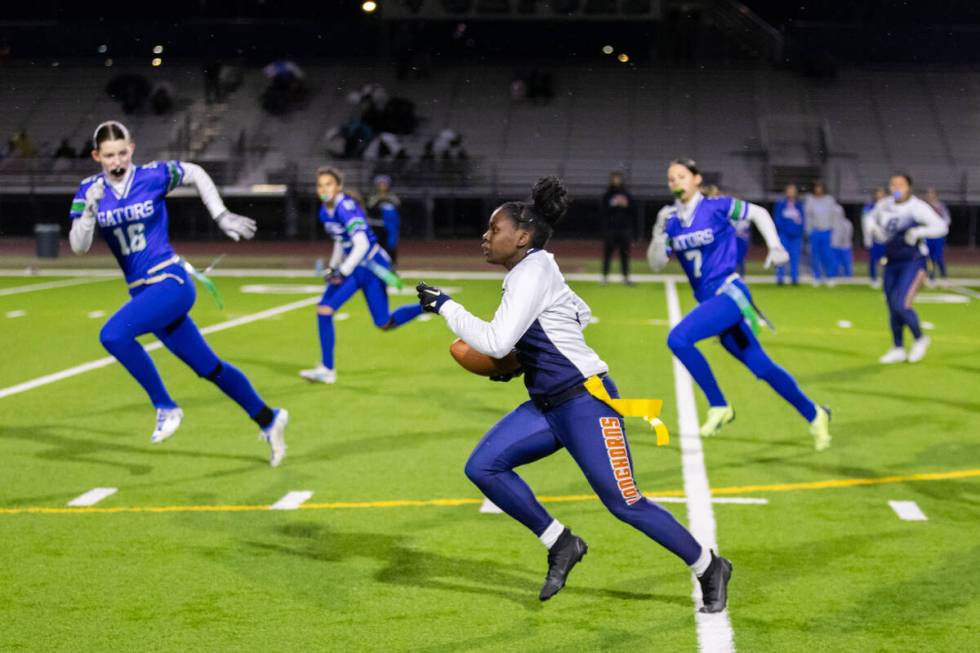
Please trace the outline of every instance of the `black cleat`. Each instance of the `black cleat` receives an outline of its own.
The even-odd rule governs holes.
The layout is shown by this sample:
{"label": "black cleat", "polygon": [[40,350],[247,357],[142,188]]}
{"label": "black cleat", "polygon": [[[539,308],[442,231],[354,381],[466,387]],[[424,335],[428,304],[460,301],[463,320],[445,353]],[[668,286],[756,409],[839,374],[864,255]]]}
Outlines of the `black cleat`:
{"label": "black cleat", "polygon": [[564,587],[567,577],[572,569],[584,556],[588,550],[586,542],[572,533],[569,529],[565,528],[548,553],[548,570],[546,578],[539,595],[540,601],[546,601],[556,594]]}
{"label": "black cleat", "polygon": [[723,557],[718,556],[711,550],[711,562],[703,575],[697,578],[701,587],[703,599],[703,606],[699,611],[703,613],[715,613],[723,611],[727,604],[727,586],[732,574],[733,566],[729,560]]}

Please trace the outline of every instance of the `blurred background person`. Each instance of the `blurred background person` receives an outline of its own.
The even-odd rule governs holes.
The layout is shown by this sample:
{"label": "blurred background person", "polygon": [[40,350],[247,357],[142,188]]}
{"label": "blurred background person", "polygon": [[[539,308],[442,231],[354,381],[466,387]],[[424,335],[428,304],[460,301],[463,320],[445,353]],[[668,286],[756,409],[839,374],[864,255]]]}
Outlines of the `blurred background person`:
{"label": "blurred background person", "polygon": [[376,234],[379,243],[388,254],[392,261],[393,267],[397,264],[397,249],[400,232],[400,200],[391,190],[391,178],[386,175],[379,175],[374,178],[375,190],[373,194],[369,196],[367,203],[368,215],[368,223]]}
{"label": "blurred background person", "polygon": [[[936,279],[937,270],[942,278],[947,278],[947,270],[944,255],[946,236],[936,238],[930,238],[926,240],[930,260],[929,273],[930,282]],[[936,212],[944,222],[948,230],[951,224],[951,216],[947,206],[941,202],[935,188],[929,187],[926,194],[926,201]]]}
{"label": "blurred background person", "polygon": [[613,252],[618,251],[623,280],[626,285],[632,285],[629,274],[630,249],[632,244],[634,225],[636,221],[636,208],[633,198],[624,185],[624,174],[620,171],[612,171],[609,177],[609,185],[600,201],[600,217],[604,240],[602,274],[602,284],[607,285]]}
{"label": "blurred background person", "polygon": [[826,193],[825,184],[821,181],[817,181],[814,185],[812,194],[807,197],[804,204],[804,218],[810,245],[811,266],[814,279],[814,285],[819,285],[826,280],[827,285],[833,285],[834,258],[831,247],[831,240],[833,223],[838,204],[834,198]]}
{"label": "blurred background person", "polygon": [[879,276],[879,272],[885,252],[885,245],[875,237],[874,224],[872,212],[878,202],[886,196],[884,188],[878,187],[872,191],[872,199],[863,205],[861,221],[863,241],[864,246],[869,252],[868,274],[871,281],[871,287],[877,289],[881,287],[881,280]]}
{"label": "blurred background person", "polygon": [[834,276],[848,278],[853,277],[853,225],[847,217],[842,207],[838,204],[836,208],[832,228],[831,245],[835,263],[834,268]]}
{"label": "blurred background person", "polygon": [[804,208],[798,197],[798,190],[796,184],[788,184],[784,190],[784,197],[777,201],[774,208],[773,216],[779,237],[789,256],[789,265],[776,266],[776,280],[779,285],[783,285],[787,267],[789,268],[790,281],[794,285],[798,285],[799,275],[799,265],[802,248],[804,225]]}

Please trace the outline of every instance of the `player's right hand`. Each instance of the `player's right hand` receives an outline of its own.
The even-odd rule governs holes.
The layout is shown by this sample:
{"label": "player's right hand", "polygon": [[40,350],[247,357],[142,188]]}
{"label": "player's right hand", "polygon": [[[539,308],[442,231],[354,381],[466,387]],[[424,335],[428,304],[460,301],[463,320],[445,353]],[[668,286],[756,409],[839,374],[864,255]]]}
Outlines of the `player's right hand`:
{"label": "player's right hand", "polygon": [[508,382],[513,379],[522,375],[524,371],[523,366],[512,372],[508,372],[488,377],[490,381],[499,382]]}
{"label": "player's right hand", "polygon": [[445,302],[451,299],[448,295],[444,293],[439,289],[429,285],[424,282],[420,282],[416,288],[418,297],[423,310],[429,312],[438,314],[441,307]]}
{"label": "player's right hand", "polygon": [[768,269],[774,265],[778,267],[785,265],[789,262],[789,255],[786,249],[781,245],[776,245],[770,248],[764,264],[764,269]]}
{"label": "player's right hand", "polygon": [[97,207],[98,203],[103,199],[105,192],[104,178],[100,177],[86,190],[85,199],[86,209],[90,209],[94,211]]}

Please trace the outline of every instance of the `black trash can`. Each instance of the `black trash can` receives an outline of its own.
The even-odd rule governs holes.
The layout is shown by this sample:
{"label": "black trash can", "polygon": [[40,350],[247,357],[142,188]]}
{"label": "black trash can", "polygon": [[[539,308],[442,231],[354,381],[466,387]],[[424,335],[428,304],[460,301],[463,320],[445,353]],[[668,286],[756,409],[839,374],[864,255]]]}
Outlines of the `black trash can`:
{"label": "black trash can", "polygon": [[35,224],[37,258],[57,258],[58,254],[60,234],[60,226],[57,224]]}

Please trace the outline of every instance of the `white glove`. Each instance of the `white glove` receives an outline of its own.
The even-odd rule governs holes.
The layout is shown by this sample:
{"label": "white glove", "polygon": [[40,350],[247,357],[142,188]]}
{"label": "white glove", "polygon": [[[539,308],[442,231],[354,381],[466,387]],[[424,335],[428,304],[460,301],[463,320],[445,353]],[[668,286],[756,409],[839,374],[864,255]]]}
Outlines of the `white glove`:
{"label": "white glove", "polygon": [[785,248],[781,245],[775,245],[769,249],[767,257],[764,264],[764,268],[767,269],[774,265],[778,267],[784,265],[789,262],[789,255]]}
{"label": "white glove", "polygon": [[920,239],[920,232],[918,228],[912,227],[905,231],[904,238],[907,245],[911,246],[915,246]]}
{"label": "white glove", "polygon": [[86,190],[85,197],[85,212],[94,215],[97,211],[99,202],[103,199],[105,192],[104,179],[100,177]]}
{"label": "white glove", "polygon": [[218,216],[215,220],[219,227],[228,237],[237,242],[241,239],[249,240],[255,235],[256,229],[256,222],[252,219],[247,217],[232,213],[226,210]]}

